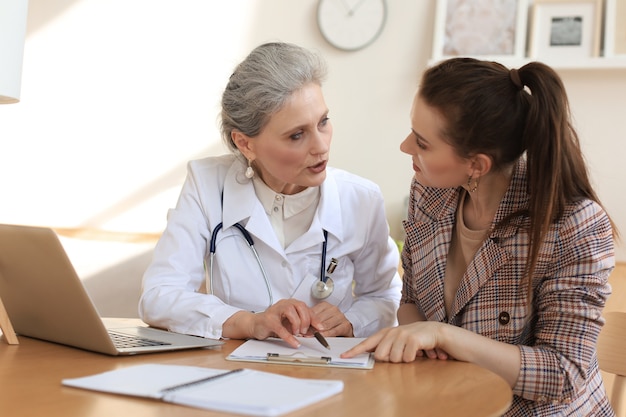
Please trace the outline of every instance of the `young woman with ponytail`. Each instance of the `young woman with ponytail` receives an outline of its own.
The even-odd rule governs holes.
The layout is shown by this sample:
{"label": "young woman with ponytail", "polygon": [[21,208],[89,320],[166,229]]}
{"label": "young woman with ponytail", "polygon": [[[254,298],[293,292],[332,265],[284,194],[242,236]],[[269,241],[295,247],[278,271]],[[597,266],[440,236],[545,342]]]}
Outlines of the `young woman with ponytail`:
{"label": "young woman with ponytail", "polygon": [[535,61],[512,71],[497,63],[465,58],[451,58],[425,71],[412,107],[410,132],[399,148],[411,156],[414,172],[402,259],[404,271],[402,300],[398,313],[399,326],[383,329],[343,355],[347,357],[373,350],[378,361],[409,362],[420,356],[471,362],[494,371],[511,385],[515,397],[506,416],[614,416],[607,399],[596,357],[596,342],[603,323],[602,311],[611,289],[607,279],[614,266],[614,240],[618,235],[591,185],[578,137],[572,125],[566,91],[554,69]]}

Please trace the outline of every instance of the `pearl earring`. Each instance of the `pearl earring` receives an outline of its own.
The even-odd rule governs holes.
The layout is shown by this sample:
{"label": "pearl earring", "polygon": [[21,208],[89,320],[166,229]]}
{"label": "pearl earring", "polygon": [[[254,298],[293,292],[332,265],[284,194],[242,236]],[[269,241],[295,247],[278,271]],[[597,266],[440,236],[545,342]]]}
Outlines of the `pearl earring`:
{"label": "pearl earring", "polygon": [[254,177],[255,173],[251,165],[251,161],[249,159],[248,162],[248,166],[245,172],[245,177],[249,179],[251,179]]}

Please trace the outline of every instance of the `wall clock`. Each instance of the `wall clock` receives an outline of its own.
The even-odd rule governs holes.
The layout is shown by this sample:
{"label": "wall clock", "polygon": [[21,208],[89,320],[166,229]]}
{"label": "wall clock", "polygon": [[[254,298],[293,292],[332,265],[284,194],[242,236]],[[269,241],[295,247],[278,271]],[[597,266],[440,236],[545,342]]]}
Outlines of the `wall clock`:
{"label": "wall clock", "polygon": [[317,21],[321,34],[330,44],[339,49],[349,51],[359,50],[369,45],[376,40],[384,28],[386,20],[387,10],[386,0],[319,0],[317,11]]}

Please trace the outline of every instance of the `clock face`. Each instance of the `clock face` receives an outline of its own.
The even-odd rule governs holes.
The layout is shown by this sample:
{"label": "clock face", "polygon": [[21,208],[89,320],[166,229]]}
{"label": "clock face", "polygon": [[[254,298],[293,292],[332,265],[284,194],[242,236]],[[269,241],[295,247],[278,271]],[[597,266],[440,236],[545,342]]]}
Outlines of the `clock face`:
{"label": "clock face", "polygon": [[384,28],[386,17],[386,0],[319,0],[317,13],[318,25],[323,36],[330,44],[340,49],[352,51],[360,49],[372,43],[380,34]]}

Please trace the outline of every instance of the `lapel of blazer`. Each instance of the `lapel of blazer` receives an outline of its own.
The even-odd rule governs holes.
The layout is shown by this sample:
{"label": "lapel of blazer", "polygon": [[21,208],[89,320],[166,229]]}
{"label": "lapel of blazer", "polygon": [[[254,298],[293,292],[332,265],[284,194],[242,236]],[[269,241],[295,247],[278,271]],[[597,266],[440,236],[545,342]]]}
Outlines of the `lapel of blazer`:
{"label": "lapel of blazer", "polygon": [[[411,248],[412,263],[416,294],[422,310],[429,320],[446,321],[444,301],[444,280],[449,248],[454,225],[460,189],[432,189],[414,183],[414,193],[420,196],[413,202],[412,213],[412,220],[405,223],[407,238]],[[448,322],[457,315],[488,281],[492,279],[498,269],[509,261],[510,255],[501,243],[507,238],[515,235],[525,220],[519,217],[509,220],[506,225],[491,232],[469,265],[460,283]],[[525,177],[526,163],[522,158],[515,168],[511,183],[497,211],[493,225],[497,224],[511,214],[526,207],[528,203]]]}
{"label": "lapel of blazer", "polygon": [[[515,168],[510,185],[501,202],[492,225],[492,231],[483,244],[478,250],[473,259],[468,266],[464,275],[459,285],[450,316],[451,321],[479,291],[483,285],[492,279],[499,268],[509,262],[510,254],[501,244],[504,240],[517,234],[519,229],[524,226],[524,218],[518,216],[507,222],[505,226],[493,230],[496,225],[511,214],[528,207],[528,197],[526,191],[526,181],[525,177],[526,163],[522,158]],[[521,247],[518,249],[524,251],[527,247]]]}
{"label": "lapel of blazer", "polygon": [[499,246],[494,239],[488,238],[477,252],[465,271],[458,288],[450,314],[449,320],[453,321],[455,317],[465,306],[479,291],[484,284],[491,280],[494,276],[496,271],[509,260],[508,252]]}
{"label": "lapel of blazer", "polygon": [[411,220],[405,222],[405,229],[408,243],[411,249],[411,260],[414,280],[413,284],[416,298],[419,302],[419,306],[429,320],[444,321],[446,316],[444,302],[444,289],[443,282],[451,235],[454,225],[454,213],[459,192],[455,189],[443,189],[425,188],[415,181],[412,186],[417,188],[412,195],[418,199],[412,202],[410,213],[412,215]]}

